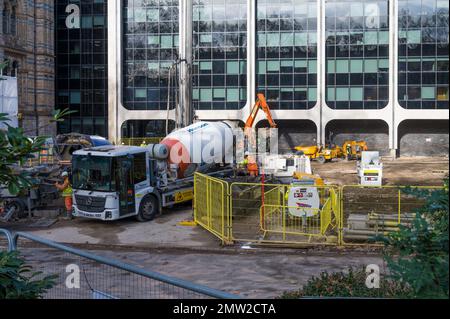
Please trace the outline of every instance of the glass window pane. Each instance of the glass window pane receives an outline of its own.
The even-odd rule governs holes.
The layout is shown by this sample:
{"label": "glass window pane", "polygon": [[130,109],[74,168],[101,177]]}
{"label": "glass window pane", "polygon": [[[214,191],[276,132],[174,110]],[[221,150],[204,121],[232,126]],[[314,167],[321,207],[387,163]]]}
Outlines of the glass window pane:
{"label": "glass window pane", "polygon": [[212,68],[212,62],[208,61],[209,62],[200,62],[200,70],[211,70]]}
{"label": "glass window pane", "polygon": [[422,87],[422,93],[421,91],[422,98],[427,99],[434,99],[436,98],[435,93],[435,88],[433,87]]}
{"label": "glass window pane", "polygon": [[271,33],[267,34],[267,46],[272,47],[276,47],[280,46],[280,34],[278,33]]}
{"label": "glass window pane", "polygon": [[364,60],[364,69],[366,73],[374,73],[378,72],[377,60],[372,60],[366,59],[368,60]]}
{"label": "glass window pane", "polygon": [[353,73],[363,73],[363,60],[350,60],[350,72]]}
{"label": "glass window pane", "polygon": [[349,89],[347,88],[336,88],[336,101],[348,101],[349,99]]}
{"label": "glass window pane", "polygon": [[138,98],[146,98],[147,96],[147,90],[145,89],[135,89],[135,97]]}
{"label": "glass window pane", "polygon": [[308,100],[311,101],[316,101],[317,99],[317,89],[315,88],[308,88]]}
{"label": "glass window pane", "polygon": [[278,72],[280,69],[280,61],[268,61],[267,64],[267,71],[269,72],[273,71],[271,72]]}
{"label": "glass window pane", "polygon": [[295,33],[295,45],[298,46],[307,46],[307,33]]}
{"label": "glass window pane", "polygon": [[421,42],[421,30],[411,30],[407,32],[407,43],[412,44],[420,44]]}
{"label": "glass window pane", "polygon": [[235,102],[239,101],[239,89],[227,89],[227,101],[231,102]]}
{"label": "glass window pane", "polygon": [[364,14],[364,10],[363,3],[352,3],[350,13],[352,17],[362,17]]}
{"label": "glass window pane", "polygon": [[210,89],[200,89],[200,101],[204,102],[208,102],[212,101],[212,90]]}
{"label": "glass window pane", "polygon": [[239,63],[234,61],[231,61],[227,62],[227,74],[239,74]]}
{"label": "glass window pane", "polygon": [[389,44],[389,32],[387,31],[380,31],[378,35],[379,36],[378,43],[381,44]]}
{"label": "glass window pane", "polygon": [[335,89],[334,87],[330,88],[331,87],[327,88],[327,100],[330,101],[335,101]]}
{"label": "glass window pane", "polygon": [[262,74],[266,73],[266,62],[264,61],[258,61],[258,74]]}
{"label": "glass window pane", "polygon": [[350,100],[353,101],[363,101],[363,90],[362,86],[361,88],[356,87],[352,87],[350,90]]}
{"label": "glass window pane", "polygon": [[336,63],[336,73],[348,73],[349,71],[349,61],[347,60],[337,60]]}
{"label": "glass window pane", "polygon": [[368,31],[364,32],[364,44],[369,45],[376,45],[378,42],[377,37],[378,39],[378,32],[374,31]]}
{"label": "glass window pane", "polygon": [[389,60],[387,59],[380,59],[379,62],[379,68],[388,69],[389,67]]}
{"label": "glass window pane", "polygon": [[281,33],[281,41],[280,46],[292,46],[294,45],[294,41],[293,34],[291,33]]}
{"label": "glass window pane", "polygon": [[71,92],[70,93],[70,103],[73,104],[80,104],[81,102],[81,96],[80,92],[75,91],[75,92],[73,91]]}
{"label": "glass window pane", "polygon": [[164,35],[162,36],[161,37],[161,48],[172,48],[173,46],[173,39],[171,35]]}
{"label": "glass window pane", "polygon": [[310,60],[308,63],[308,72],[311,73],[317,73],[317,61],[315,60]]}
{"label": "glass window pane", "polygon": [[[138,23],[146,22],[146,10],[142,8],[135,8],[134,13],[134,21]],[[158,14],[159,16],[159,11]]]}
{"label": "glass window pane", "polygon": [[327,73],[335,73],[335,60],[328,60],[327,63]]}
{"label": "glass window pane", "polygon": [[214,96],[215,100],[217,98],[224,99],[225,97],[225,89],[214,89]]}

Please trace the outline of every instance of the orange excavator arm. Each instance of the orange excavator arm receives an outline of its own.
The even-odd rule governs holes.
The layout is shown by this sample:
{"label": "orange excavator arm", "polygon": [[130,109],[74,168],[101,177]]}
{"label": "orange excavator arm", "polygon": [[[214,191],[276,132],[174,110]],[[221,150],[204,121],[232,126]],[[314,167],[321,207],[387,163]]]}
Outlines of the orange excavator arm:
{"label": "orange excavator arm", "polygon": [[257,100],[252,109],[251,113],[248,118],[245,124],[245,128],[243,129],[248,129],[252,128],[255,120],[260,109],[264,111],[268,121],[271,128],[276,128],[276,124],[273,119],[271,113],[270,109],[266,101],[264,94],[259,93],[261,94],[257,94]]}

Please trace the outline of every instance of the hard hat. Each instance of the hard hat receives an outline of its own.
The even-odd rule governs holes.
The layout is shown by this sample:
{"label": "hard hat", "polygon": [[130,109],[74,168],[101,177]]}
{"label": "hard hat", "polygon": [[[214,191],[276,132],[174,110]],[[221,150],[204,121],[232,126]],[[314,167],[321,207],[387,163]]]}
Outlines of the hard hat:
{"label": "hard hat", "polygon": [[68,176],[68,172],[65,171],[61,173],[61,177],[65,177]]}
{"label": "hard hat", "polygon": [[249,154],[249,152],[247,150],[244,154],[244,156],[248,156]]}

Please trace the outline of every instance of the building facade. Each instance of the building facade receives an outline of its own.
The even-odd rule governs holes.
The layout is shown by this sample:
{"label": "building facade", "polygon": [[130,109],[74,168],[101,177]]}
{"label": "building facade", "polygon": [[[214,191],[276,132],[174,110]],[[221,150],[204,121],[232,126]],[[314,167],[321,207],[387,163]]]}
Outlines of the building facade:
{"label": "building facade", "polygon": [[106,0],[56,0],[56,7],[56,101],[57,107],[62,109],[67,108],[75,112],[68,116],[64,122],[59,123],[58,128],[59,133],[79,132],[91,135],[107,136],[107,28],[106,21],[107,9]]}
{"label": "building facade", "polygon": [[[391,155],[448,155],[448,76],[449,12],[448,1],[440,0],[239,0],[123,0],[108,1],[106,11],[107,18],[108,138],[116,143],[125,137],[164,136],[165,122],[178,120],[182,111],[173,106],[189,94],[196,119],[245,121],[254,103],[257,91],[265,94],[279,128],[281,151],[287,151],[300,144],[340,143],[349,138],[366,140],[371,148]],[[266,126],[263,116],[258,118],[257,126]],[[182,76],[187,69],[192,76],[187,80]],[[73,87],[68,85],[69,98]],[[77,1],[62,1],[66,5]]]}
{"label": "building facade", "polygon": [[56,133],[56,127],[50,121],[55,106],[54,99],[54,1],[50,0],[0,0],[0,61],[9,60],[8,67],[3,71],[5,75],[17,77],[18,87],[18,114],[19,126],[23,127],[26,133],[30,135],[44,135]]}

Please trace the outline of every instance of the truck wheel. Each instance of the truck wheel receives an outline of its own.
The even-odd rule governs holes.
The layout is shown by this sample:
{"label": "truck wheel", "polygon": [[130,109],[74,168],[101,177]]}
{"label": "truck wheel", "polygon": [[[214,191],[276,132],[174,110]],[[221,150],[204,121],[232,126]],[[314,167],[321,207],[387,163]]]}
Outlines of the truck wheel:
{"label": "truck wheel", "polygon": [[154,196],[148,195],[141,202],[138,214],[136,218],[139,222],[143,222],[150,221],[154,219],[158,212],[159,208],[158,202]]}
{"label": "truck wheel", "polygon": [[325,157],[322,155],[320,155],[317,159],[317,160],[320,164],[324,164],[326,161]]}
{"label": "truck wheel", "polygon": [[14,199],[7,204],[7,209],[14,207],[15,210],[14,215],[20,218],[24,218],[28,215],[26,211],[25,213],[26,205],[19,199]]}

